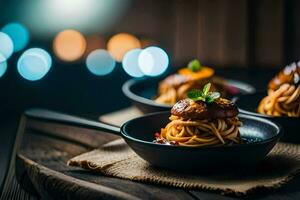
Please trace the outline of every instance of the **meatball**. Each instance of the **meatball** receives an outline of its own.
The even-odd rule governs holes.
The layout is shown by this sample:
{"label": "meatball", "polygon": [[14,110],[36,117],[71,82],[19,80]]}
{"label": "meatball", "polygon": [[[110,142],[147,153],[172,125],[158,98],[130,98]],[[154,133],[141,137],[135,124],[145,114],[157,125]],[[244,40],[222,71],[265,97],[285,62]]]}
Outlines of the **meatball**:
{"label": "meatball", "polygon": [[286,83],[294,85],[296,85],[296,86],[300,84],[300,62],[296,63],[291,63],[293,64],[287,66],[274,77],[269,83],[268,88],[272,90],[276,90],[282,85]]}
{"label": "meatball", "polygon": [[200,119],[198,120],[207,119],[227,118],[231,118],[234,117],[238,115],[238,109],[236,105],[227,99],[219,98],[214,101],[215,102],[209,103],[207,103],[202,101],[198,101],[194,102],[193,100],[189,99],[185,99],[181,100],[174,105],[171,110],[171,114],[177,116],[181,117],[185,119]]}

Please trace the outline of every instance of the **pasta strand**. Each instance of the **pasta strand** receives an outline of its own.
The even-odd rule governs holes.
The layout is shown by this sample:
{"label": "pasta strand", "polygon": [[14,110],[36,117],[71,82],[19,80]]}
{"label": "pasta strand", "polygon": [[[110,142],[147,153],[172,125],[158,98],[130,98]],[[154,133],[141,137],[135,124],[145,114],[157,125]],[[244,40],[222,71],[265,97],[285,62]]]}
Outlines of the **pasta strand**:
{"label": "pasta strand", "polygon": [[300,86],[290,85],[292,84],[285,84],[281,85],[278,89],[274,91],[270,89],[268,92],[268,96],[264,97],[261,101],[258,107],[257,111],[262,114],[277,116],[279,116],[300,117]]}
{"label": "pasta strand", "polygon": [[199,147],[213,145],[221,145],[231,143],[241,143],[241,139],[239,133],[239,128],[242,124],[237,117],[227,119],[205,120],[188,120],[172,115],[170,118],[171,122],[168,123],[165,128],[161,129],[160,137],[168,141],[176,142],[179,145],[184,146],[195,147]]}

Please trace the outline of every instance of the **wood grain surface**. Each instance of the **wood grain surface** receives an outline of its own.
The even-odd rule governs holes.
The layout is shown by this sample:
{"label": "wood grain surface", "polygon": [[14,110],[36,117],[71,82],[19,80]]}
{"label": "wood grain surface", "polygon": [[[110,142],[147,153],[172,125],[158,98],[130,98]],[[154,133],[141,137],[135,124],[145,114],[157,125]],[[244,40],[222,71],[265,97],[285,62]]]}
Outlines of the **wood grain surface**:
{"label": "wood grain surface", "polygon": [[[34,193],[37,192],[42,198],[49,199],[104,199],[195,199],[189,192],[178,189],[175,190],[170,188],[144,184],[107,177],[97,174],[67,166],[67,160],[74,156],[94,148],[108,141],[116,138],[116,136],[112,136],[105,133],[103,134],[96,132],[52,124],[38,124],[34,122],[30,124],[31,129],[24,136],[22,147],[17,157],[16,167],[17,177],[25,188],[29,191]],[[65,130],[64,132],[59,132],[58,129]],[[23,180],[29,179],[32,185],[27,181]]]}
{"label": "wood grain surface", "polygon": [[242,199],[295,199],[300,198],[300,179],[296,178],[285,186],[276,190],[268,190],[245,197],[225,196],[211,192],[203,191],[191,191],[140,183],[109,177],[107,177],[77,168],[69,167],[66,164],[67,160],[74,156],[97,147],[106,142],[118,138],[105,133],[97,132],[89,130],[55,124],[48,124],[35,121],[29,121],[29,127],[24,136],[22,146],[18,154],[16,161],[16,175],[21,185],[27,192],[22,189],[18,189],[11,199],[32,199],[36,198],[49,199],[83,199],[87,200],[92,199],[175,199],[219,199],[223,200]]}

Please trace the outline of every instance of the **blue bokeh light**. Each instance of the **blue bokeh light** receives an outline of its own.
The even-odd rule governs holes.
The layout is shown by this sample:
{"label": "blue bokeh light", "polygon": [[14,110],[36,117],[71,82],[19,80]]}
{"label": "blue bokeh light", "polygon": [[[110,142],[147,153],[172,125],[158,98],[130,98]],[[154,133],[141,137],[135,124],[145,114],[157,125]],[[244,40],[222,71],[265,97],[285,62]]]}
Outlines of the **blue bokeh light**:
{"label": "blue bokeh light", "polygon": [[49,54],[49,53],[42,49],[38,48],[31,48],[33,49],[29,49],[22,54],[18,61],[17,66],[18,71],[22,77],[28,80],[33,81],[39,80],[43,78],[48,72],[50,69],[52,64],[52,60],[50,55]]}
{"label": "blue bokeh light", "polygon": [[139,67],[138,60],[140,54],[142,50],[140,49],[134,49],[129,51],[125,54],[125,55],[122,62],[123,69],[124,69],[126,73],[133,77],[140,77],[144,76],[143,72],[141,71]]}
{"label": "blue bokeh light", "polygon": [[0,78],[3,76],[7,69],[7,63],[5,58],[0,52]]}
{"label": "blue bokeh light", "polygon": [[168,67],[169,63],[169,58],[166,52],[162,49],[158,47],[152,46],[151,47],[145,48],[140,54],[138,59],[138,63],[141,70],[145,75],[152,76],[158,76],[165,72]]}
{"label": "blue bokeh light", "polygon": [[110,73],[114,70],[116,63],[115,61],[107,51],[103,49],[98,49],[93,51],[92,51],[88,56],[86,60],[86,64],[89,71],[94,74],[99,76],[106,75]]}
{"label": "blue bokeh light", "polygon": [[9,35],[12,40],[14,47],[14,52],[20,51],[21,50],[28,44],[29,40],[29,32],[27,28],[23,25],[19,23],[10,23],[3,27],[1,31]]}
{"label": "blue bokeh light", "polygon": [[[12,40],[9,35],[5,34],[7,33],[0,32],[0,52],[4,57],[5,60],[9,58],[12,55],[14,47],[13,44]],[[4,60],[0,60],[1,63]]]}
{"label": "blue bokeh light", "polygon": [[52,64],[52,59],[49,53],[43,49],[39,48],[31,48],[27,50],[22,54],[25,55],[35,55],[40,56],[45,59],[46,59],[47,65],[48,70],[49,70]]}

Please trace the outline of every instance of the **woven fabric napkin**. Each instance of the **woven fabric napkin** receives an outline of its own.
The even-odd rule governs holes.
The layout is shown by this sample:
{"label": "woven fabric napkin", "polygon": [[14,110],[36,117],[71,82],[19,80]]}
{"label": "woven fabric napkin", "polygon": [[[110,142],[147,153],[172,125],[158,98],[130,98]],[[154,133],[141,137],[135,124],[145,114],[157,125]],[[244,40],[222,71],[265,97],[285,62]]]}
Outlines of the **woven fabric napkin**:
{"label": "woven fabric napkin", "polygon": [[179,173],[153,167],[145,161],[138,157],[127,145],[122,138],[108,143],[100,148],[75,157],[68,161],[68,165],[75,166],[98,172],[105,175],[136,181],[171,186],[186,189],[205,189],[219,191],[225,193],[233,193],[239,195],[246,194],[260,188],[277,188],[291,179],[300,169],[300,145],[289,144],[285,143],[278,143],[272,151],[266,158],[257,168],[256,170],[244,172],[238,169],[221,174],[215,173],[210,173],[203,175]]}
{"label": "woven fabric napkin", "polygon": [[[182,174],[152,167],[148,163],[137,156],[127,145],[123,139],[110,142],[99,148],[75,157],[68,161],[68,165],[75,166],[98,172],[105,175],[136,181],[171,186],[186,189],[203,189],[219,191],[225,193],[231,193],[243,195],[261,188],[275,188],[279,187],[290,180],[296,173],[300,172],[300,145],[282,143],[278,143],[271,152],[255,171],[250,172],[246,172],[236,169],[232,172],[228,172],[221,174],[212,173],[203,175],[187,174]],[[128,120],[142,115],[140,111],[133,107],[100,116],[100,121],[120,126]]]}

